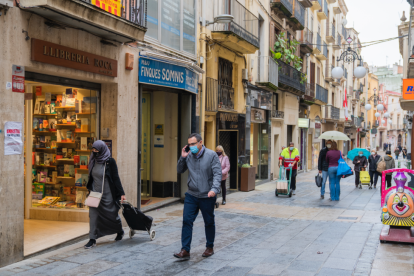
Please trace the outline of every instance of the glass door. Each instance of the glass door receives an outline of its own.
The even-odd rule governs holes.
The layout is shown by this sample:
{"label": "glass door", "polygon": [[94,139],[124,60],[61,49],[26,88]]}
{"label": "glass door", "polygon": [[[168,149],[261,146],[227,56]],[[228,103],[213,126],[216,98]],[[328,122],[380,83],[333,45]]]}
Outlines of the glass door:
{"label": "glass door", "polygon": [[151,93],[142,93],[142,128],[141,147],[142,151],[141,158],[141,197],[143,198],[150,197],[151,170],[151,140],[152,142],[151,135]]}
{"label": "glass door", "polygon": [[269,137],[267,131],[267,124],[259,124],[258,143],[258,179],[267,179],[268,177],[268,145]]}

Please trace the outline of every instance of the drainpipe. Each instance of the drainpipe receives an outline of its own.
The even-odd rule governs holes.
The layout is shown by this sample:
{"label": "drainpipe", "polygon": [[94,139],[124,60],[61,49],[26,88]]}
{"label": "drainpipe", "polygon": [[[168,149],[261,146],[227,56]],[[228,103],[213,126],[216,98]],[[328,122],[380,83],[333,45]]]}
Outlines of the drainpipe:
{"label": "drainpipe", "polygon": [[203,61],[202,68],[205,72],[202,76],[202,86],[201,84],[202,93],[200,99],[200,133],[203,139],[205,140],[204,134],[205,116],[205,110],[206,88],[206,78],[207,70],[206,61],[207,63],[206,54],[206,18],[205,20],[206,14],[206,1],[208,0],[202,0],[202,24],[200,37],[201,51],[200,57],[203,57]]}

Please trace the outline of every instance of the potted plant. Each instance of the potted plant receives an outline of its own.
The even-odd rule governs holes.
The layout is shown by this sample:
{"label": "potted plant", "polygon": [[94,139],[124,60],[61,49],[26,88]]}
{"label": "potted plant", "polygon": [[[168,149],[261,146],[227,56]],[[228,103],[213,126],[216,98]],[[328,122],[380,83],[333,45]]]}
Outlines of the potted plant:
{"label": "potted plant", "polygon": [[244,191],[247,192],[255,189],[255,182],[256,168],[249,165],[251,164],[243,164],[241,170],[241,174],[240,191]]}

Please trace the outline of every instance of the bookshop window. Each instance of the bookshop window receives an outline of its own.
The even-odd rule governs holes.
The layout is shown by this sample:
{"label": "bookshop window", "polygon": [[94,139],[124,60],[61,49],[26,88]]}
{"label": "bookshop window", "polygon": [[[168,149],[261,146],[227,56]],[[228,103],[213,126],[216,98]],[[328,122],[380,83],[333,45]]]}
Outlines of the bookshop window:
{"label": "bookshop window", "polygon": [[25,114],[25,123],[32,126],[33,147],[25,150],[25,158],[31,158],[31,162],[27,162],[25,177],[32,177],[32,207],[41,208],[74,209],[86,209],[84,202],[87,194],[88,170],[88,165],[93,142],[99,137],[99,91],[75,88],[71,87],[36,83],[33,87],[33,114]]}

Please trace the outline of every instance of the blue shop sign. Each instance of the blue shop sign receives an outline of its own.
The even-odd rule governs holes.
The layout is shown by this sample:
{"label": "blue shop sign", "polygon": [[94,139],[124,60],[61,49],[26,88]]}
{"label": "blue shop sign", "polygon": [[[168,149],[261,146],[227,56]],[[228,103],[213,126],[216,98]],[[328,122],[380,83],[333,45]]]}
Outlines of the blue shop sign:
{"label": "blue shop sign", "polygon": [[194,93],[198,93],[198,74],[184,67],[150,59],[140,57],[139,62],[139,82],[149,84],[181,89]]}

